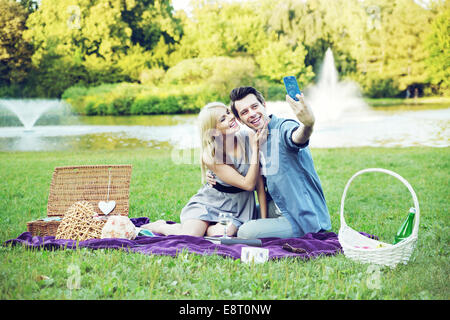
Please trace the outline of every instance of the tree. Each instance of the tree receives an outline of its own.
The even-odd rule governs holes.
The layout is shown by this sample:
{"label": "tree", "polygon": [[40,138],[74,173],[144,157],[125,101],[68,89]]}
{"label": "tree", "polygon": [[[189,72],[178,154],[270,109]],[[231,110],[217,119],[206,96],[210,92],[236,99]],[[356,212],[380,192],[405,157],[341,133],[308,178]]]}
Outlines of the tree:
{"label": "tree", "polygon": [[45,82],[41,84],[48,89],[53,88],[55,82],[61,87],[55,91],[61,92],[63,88],[79,82],[89,84],[97,84],[103,82],[138,81],[142,71],[153,66],[167,68],[165,57],[169,55],[181,35],[182,30],[178,20],[173,17],[172,10],[169,0],[75,0],[70,3],[63,1],[42,0],[39,9],[30,15],[27,24],[29,29],[24,35],[33,43],[35,50],[33,57],[33,63],[45,79],[53,79],[52,83]]}
{"label": "tree", "polygon": [[367,0],[362,3],[366,16],[366,24],[363,35],[359,42],[359,46],[355,52],[355,57],[358,62],[355,77],[363,86],[366,92],[373,96],[396,95],[413,84],[425,83],[427,74],[424,62],[426,55],[424,41],[430,23],[431,15],[430,11],[419,5],[414,0],[379,0],[375,1]]}
{"label": "tree", "polygon": [[283,75],[291,74],[299,77],[302,83],[309,82],[313,74],[310,68],[306,68],[304,61],[307,52],[301,43],[292,42],[286,37],[280,38],[280,34],[269,30],[267,22],[272,12],[271,2],[266,1],[261,4],[259,1],[237,2],[199,0],[194,2],[192,17],[183,17],[185,34],[171,60],[174,64],[186,59],[216,57],[214,56],[246,57],[256,62],[255,75],[280,84]]}
{"label": "tree", "polygon": [[208,57],[206,58],[200,58],[186,59],[169,69],[166,74],[164,80],[166,84],[182,85],[187,86],[202,86],[207,90],[217,93],[226,99],[230,91],[234,88],[245,83],[249,85],[253,85],[255,74],[255,63],[251,58],[237,57]]}
{"label": "tree", "polygon": [[31,60],[32,50],[31,45],[22,38],[28,13],[21,5],[11,0],[0,0],[0,79],[0,83],[9,84],[16,84],[24,81],[31,67]]}
{"label": "tree", "polygon": [[432,22],[430,34],[427,37],[425,44],[428,55],[425,60],[429,76],[429,80],[442,94],[450,95],[450,1],[445,1],[438,8],[439,12]]}
{"label": "tree", "polygon": [[18,0],[19,3],[30,13],[31,13],[37,10],[38,8],[38,0]]}
{"label": "tree", "polygon": [[330,47],[332,48],[338,70],[343,75],[355,70],[356,66],[356,62],[352,55],[352,50],[357,43],[356,39],[360,38],[361,30],[362,12],[360,4],[358,0],[339,0],[329,1],[325,0],[305,1],[300,0],[272,1],[266,0],[265,3],[267,15],[268,29],[272,32],[285,39],[287,43],[301,45],[306,49],[305,64],[312,67],[314,72],[317,74],[322,63],[326,50]]}
{"label": "tree", "polygon": [[424,60],[427,56],[424,41],[431,21],[432,13],[412,0],[316,0],[312,1],[294,0],[264,0],[268,29],[290,44],[301,43],[306,50],[305,65],[312,65],[316,74],[322,62],[326,50],[329,46],[333,51],[335,62],[341,78],[351,78],[358,81],[368,94],[370,88],[378,89],[378,94],[396,95],[400,91],[415,83],[425,83],[428,79]]}
{"label": "tree", "polygon": [[264,32],[264,22],[259,15],[255,12],[258,8],[257,4],[235,2],[198,0],[193,2],[193,6],[192,17],[186,17],[185,14],[182,18],[184,25],[184,34],[177,48],[177,52],[172,56],[172,66],[184,59],[197,58],[203,58],[217,56],[253,56],[257,52],[263,48],[262,42],[267,38]]}
{"label": "tree", "polygon": [[274,82],[280,83],[282,78],[287,75],[292,75],[297,78],[300,86],[303,87],[310,82],[314,75],[311,66],[305,66],[306,49],[300,44],[293,46],[288,45],[285,40],[281,38],[277,41],[269,41],[266,48],[255,58],[256,62],[259,63],[261,75],[265,76]]}

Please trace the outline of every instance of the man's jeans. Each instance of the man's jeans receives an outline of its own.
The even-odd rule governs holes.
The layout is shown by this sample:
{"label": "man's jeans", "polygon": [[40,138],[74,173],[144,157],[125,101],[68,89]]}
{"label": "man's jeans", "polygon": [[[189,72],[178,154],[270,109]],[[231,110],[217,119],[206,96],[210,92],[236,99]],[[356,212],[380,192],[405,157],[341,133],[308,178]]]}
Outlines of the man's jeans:
{"label": "man's jeans", "polygon": [[278,208],[275,204],[273,200],[267,202],[268,208],[268,218],[264,219],[260,218],[259,206],[257,206],[258,215],[257,220],[251,220],[241,225],[238,231],[237,236],[241,238],[251,239],[258,238],[276,237],[281,238],[285,238],[300,237],[304,234],[296,234],[294,233],[290,223],[282,214]]}

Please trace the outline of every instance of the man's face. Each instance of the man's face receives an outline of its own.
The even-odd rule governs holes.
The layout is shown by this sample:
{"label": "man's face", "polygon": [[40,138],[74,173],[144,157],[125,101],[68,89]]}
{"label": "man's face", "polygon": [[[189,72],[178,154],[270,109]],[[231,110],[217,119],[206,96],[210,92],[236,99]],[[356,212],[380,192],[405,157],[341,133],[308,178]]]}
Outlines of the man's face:
{"label": "man's face", "polygon": [[258,100],[254,94],[250,94],[240,100],[235,100],[235,107],[239,115],[240,120],[249,127],[255,130],[262,128],[264,125],[264,121],[267,116],[266,113],[265,103],[261,104]]}

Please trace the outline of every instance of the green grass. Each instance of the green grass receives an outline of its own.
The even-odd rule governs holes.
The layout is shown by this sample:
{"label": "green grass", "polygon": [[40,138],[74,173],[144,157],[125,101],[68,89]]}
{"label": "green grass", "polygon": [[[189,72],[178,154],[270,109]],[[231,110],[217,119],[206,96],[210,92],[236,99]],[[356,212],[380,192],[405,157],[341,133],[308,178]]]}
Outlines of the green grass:
{"label": "green grass", "polygon": [[[239,261],[217,256],[201,256],[184,252],[175,257],[127,253],[116,250],[88,250],[44,251],[30,250],[20,247],[0,247],[0,299],[290,299],[449,299],[449,234],[448,191],[450,155],[449,148],[352,148],[348,149],[313,149],[312,152],[330,210],[333,231],[338,232],[340,199],[346,182],[358,170],[370,167],[381,167],[397,172],[409,181],[418,195],[421,208],[419,240],[410,262],[394,269],[381,268],[378,289],[371,286],[374,274],[370,272],[369,265],[351,261],[341,254],[333,257],[323,257],[307,262],[295,259],[284,259],[259,265],[246,265]],[[198,165],[194,164],[176,165],[167,150],[138,149],[121,151],[47,152],[0,153],[0,242],[15,238],[26,229],[27,222],[45,215],[51,177],[54,166],[93,164],[133,164],[133,171],[130,192],[130,217],[148,216],[153,220],[160,218],[179,221],[179,211],[200,186]],[[345,204],[345,219],[352,228],[380,236],[382,240],[390,242],[412,203],[408,190],[395,178],[381,174],[368,174],[357,178],[351,185]],[[72,264],[79,268],[81,277],[80,290],[69,290],[67,284],[74,276],[68,269]]]}

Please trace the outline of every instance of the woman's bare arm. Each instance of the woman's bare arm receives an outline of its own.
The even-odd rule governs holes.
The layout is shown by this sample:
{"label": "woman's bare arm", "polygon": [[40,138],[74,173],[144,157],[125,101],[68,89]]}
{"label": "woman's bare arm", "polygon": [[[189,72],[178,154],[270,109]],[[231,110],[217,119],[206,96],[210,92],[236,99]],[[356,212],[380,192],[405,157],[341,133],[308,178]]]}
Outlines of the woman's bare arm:
{"label": "woman's bare arm", "polygon": [[225,164],[216,164],[206,163],[207,167],[216,174],[216,176],[226,183],[239,188],[247,191],[251,191],[255,190],[256,180],[259,174],[259,161],[258,152],[252,152],[252,156],[250,168],[245,176],[241,175],[238,171],[229,165]]}
{"label": "woman's bare arm", "polygon": [[217,175],[220,179],[226,183],[239,188],[247,191],[251,191],[255,190],[256,182],[259,175],[259,144],[261,140],[265,138],[266,133],[263,129],[267,128],[267,123],[263,128],[255,133],[250,134],[251,148],[252,149],[250,163],[250,168],[245,176],[242,175],[236,170],[231,166],[226,164],[219,164],[208,162],[204,160],[207,167]]}

